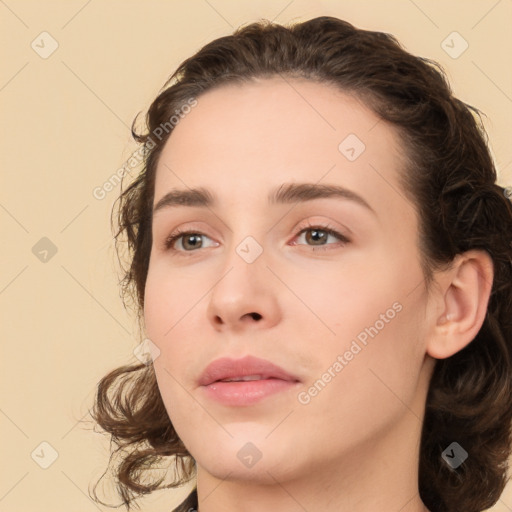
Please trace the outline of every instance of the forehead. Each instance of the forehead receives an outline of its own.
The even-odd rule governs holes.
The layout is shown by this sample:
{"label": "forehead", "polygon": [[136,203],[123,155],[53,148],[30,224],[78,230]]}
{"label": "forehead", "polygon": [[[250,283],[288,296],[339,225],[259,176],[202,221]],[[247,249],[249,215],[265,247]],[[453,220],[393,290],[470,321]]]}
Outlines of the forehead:
{"label": "forehead", "polygon": [[155,203],[172,188],[203,187],[217,191],[234,201],[237,195],[242,200],[257,195],[266,201],[268,189],[277,188],[283,181],[336,183],[358,191],[371,202],[378,200],[384,208],[386,203],[394,208],[400,195],[398,177],[406,164],[395,129],[383,121],[358,98],[339,90],[332,85],[301,79],[276,77],[256,80],[248,83],[223,85],[199,96],[197,105],[182,118],[167,141],[158,163],[155,187]]}

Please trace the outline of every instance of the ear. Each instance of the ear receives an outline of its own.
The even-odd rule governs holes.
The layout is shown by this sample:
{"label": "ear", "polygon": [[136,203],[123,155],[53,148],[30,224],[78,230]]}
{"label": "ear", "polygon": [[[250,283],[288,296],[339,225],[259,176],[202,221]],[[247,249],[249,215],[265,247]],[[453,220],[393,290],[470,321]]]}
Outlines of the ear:
{"label": "ear", "polygon": [[485,250],[471,250],[456,256],[449,270],[443,272],[438,280],[439,291],[435,301],[437,312],[427,340],[427,352],[432,358],[443,359],[449,357],[466,347],[475,337],[483,324],[486,314],[494,276],[493,260]]}

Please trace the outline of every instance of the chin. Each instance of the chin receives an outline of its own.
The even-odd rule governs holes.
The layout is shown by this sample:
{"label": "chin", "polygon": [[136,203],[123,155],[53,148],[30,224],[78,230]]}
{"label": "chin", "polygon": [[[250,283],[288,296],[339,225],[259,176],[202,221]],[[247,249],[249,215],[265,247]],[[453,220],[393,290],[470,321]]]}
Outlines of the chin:
{"label": "chin", "polygon": [[264,456],[258,460],[254,459],[251,464],[248,459],[245,463],[238,458],[236,453],[218,453],[217,451],[209,456],[203,456],[198,460],[196,459],[197,465],[202,467],[209,474],[220,480],[248,482],[252,485],[256,484],[263,485],[275,485],[276,479],[282,481],[282,466],[273,461],[265,460]]}
{"label": "chin", "polygon": [[194,457],[198,465],[210,474],[220,479],[247,481],[264,485],[270,484],[275,485],[275,479],[280,480],[293,477],[298,469],[297,450],[291,450],[289,454],[286,447],[267,438],[269,430],[265,429],[265,434],[256,435],[253,430],[245,428],[242,434],[235,429],[226,427],[233,435],[233,439],[226,434],[222,442],[217,438],[205,436],[204,439],[210,439],[211,445],[199,447],[194,452]]}

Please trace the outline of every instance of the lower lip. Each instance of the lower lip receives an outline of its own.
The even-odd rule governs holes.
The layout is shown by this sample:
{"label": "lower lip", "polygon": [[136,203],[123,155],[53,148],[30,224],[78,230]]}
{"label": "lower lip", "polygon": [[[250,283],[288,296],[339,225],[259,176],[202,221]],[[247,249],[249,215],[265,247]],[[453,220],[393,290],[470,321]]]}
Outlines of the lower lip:
{"label": "lower lip", "polygon": [[273,378],[271,379],[266,379],[251,381],[226,382],[218,381],[203,387],[209,397],[223,404],[233,406],[244,406],[254,404],[271,395],[293,388],[298,383],[294,381],[286,381],[281,379]]}

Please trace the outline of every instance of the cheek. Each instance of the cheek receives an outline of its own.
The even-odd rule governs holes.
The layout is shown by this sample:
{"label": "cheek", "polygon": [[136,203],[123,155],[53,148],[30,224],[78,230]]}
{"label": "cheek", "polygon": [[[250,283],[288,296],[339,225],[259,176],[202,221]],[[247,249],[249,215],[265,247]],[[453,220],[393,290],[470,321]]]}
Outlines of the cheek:
{"label": "cheek", "polygon": [[[183,273],[179,275],[175,270],[163,269],[154,266],[150,271],[146,283],[144,305],[144,316],[145,334],[156,346],[159,351],[159,355],[154,361],[155,372],[165,401],[166,397],[181,397],[182,388],[179,383],[189,388],[193,377],[190,373],[194,366],[202,349],[198,344],[202,338],[198,336],[198,329],[204,329],[205,325],[198,315],[204,315],[207,287],[202,280],[192,279]],[[189,396],[185,395],[181,398],[185,399]]]}
{"label": "cheek", "polygon": [[[305,406],[304,422],[309,422],[308,427],[314,431],[321,428],[329,430],[333,436],[341,436],[347,439],[358,439],[362,436],[370,438],[408,413],[413,406],[422,360],[421,354],[418,348],[421,344],[412,329],[411,310],[404,304],[401,312],[387,316],[388,324],[374,314],[389,311],[385,299],[382,307],[376,307],[371,315],[367,310],[365,320],[358,326],[361,316],[343,331],[357,333],[352,336],[348,334],[335,343],[331,342],[315,353],[322,362],[305,389],[313,392],[309,396],[309,405]],[[308,399],[308,395],[302,395],[303,403]]]}
{"label": "cheek", "polygon": [[[144,299],[144,322],[146,330],[146,334],[155,344],[160,345],[159,340],[172,325],[166,321],[166,311],[170,313],[173,309],[169,294],[165,293],[165,287],[154,278],[154,273],[150,273],[147,278]],[[167,317],[170,321],[169,315]]]}
{"label": "cheek", "polygon": [[170,268],[163,263],[150,266],[146,282],[144,300],[144,320],[148,337],[156,342],[171,337],[174,332],[186,328],[189,323],[188,316],[194,314],[193,307],[198,304],[207,289],[197,279]]}
{"label": "cheek", "polygon": [[162,279],[155,271],[148,275],[146,284],[144,306],[144,314],[145,334],[158,348],[159,354],[153,362],[158,387],[168,415],[173,425],[186,427],[186,422],[190,415],[197,415],[194,404],[184,386],[189,387],[184,381],[183,369],[187,367],[186,361],[194,361],[193,345],[190,341],[193,331],[192,323],[186,315],[190,308],[176,287],[171,287],[172,279]]}
{"label": "cheek", "polygon": [[316,359],[322,362],[313,378],[319,378],[338,361],[337,367],[330,370],[337,375],[333,380],[331,401],[343,395],[355,410],[365,401],[377,410],[384,404],[395,401],[399,407],[401,399],[406,403],[412,399],[425,354],[424,327],[422,316],[424,298],[419,288],[411,294],[411,283],[417,284],[421,280],[415,276],[400,275],[400,272],[391,272],[388,267],[385,277],[368,273],[337,280],[346,287],[323,297],[321,310],[323,314],[322,319],[334,331],[323,336],[324,342],[315,348]]}
{"label": "cheek", "polygon": [[174,428],[182,440],[189,441],[190,436],[195,437],[190,432],[190,423],[192,419],[200,417],[204,412],[199,406],[197,400],[193,399],[190,391],[186,390],[182,383],[183,379],[176,369],[170,368],[168,362],[164,359],[166,354],[162,354],[163,357],[157,358],[154,363],[155,376],[161,397],[168,416]]}
{"label": "cheek", "polygon": [[304,290],[312,310],[317,313],[331,329],[331,338],[336,348],[340,350],[358,336],[364,344],[365,339],[371,339],[368,330],[374,333],[376,327],[379,332],[386,330],[393,321],[395,317],[400,315],[392,305],[397,302],[397,295],[389,287],[389,283],[381,284],[376,282],[376,277],[370,271],[360,273],[354,272],[331,276],[327,279],[324,287],[315,288],[313,292]]}
{"label": "cheek", "polygon": [[363,335],[366,344],[362,348],[359,368],[359,372],[362,377],[360,394],[367,396],[373,407],[377,410],[385,404],[391,410],[398,412],[402,411],[405,404],[412,404],[416,391],[424,357],[422,328],[418,318],[418,313],[415,303],[403,299],[395,301],[393,307],[383,310],[381,315],[375,319],[360,332],[359,339]]}

